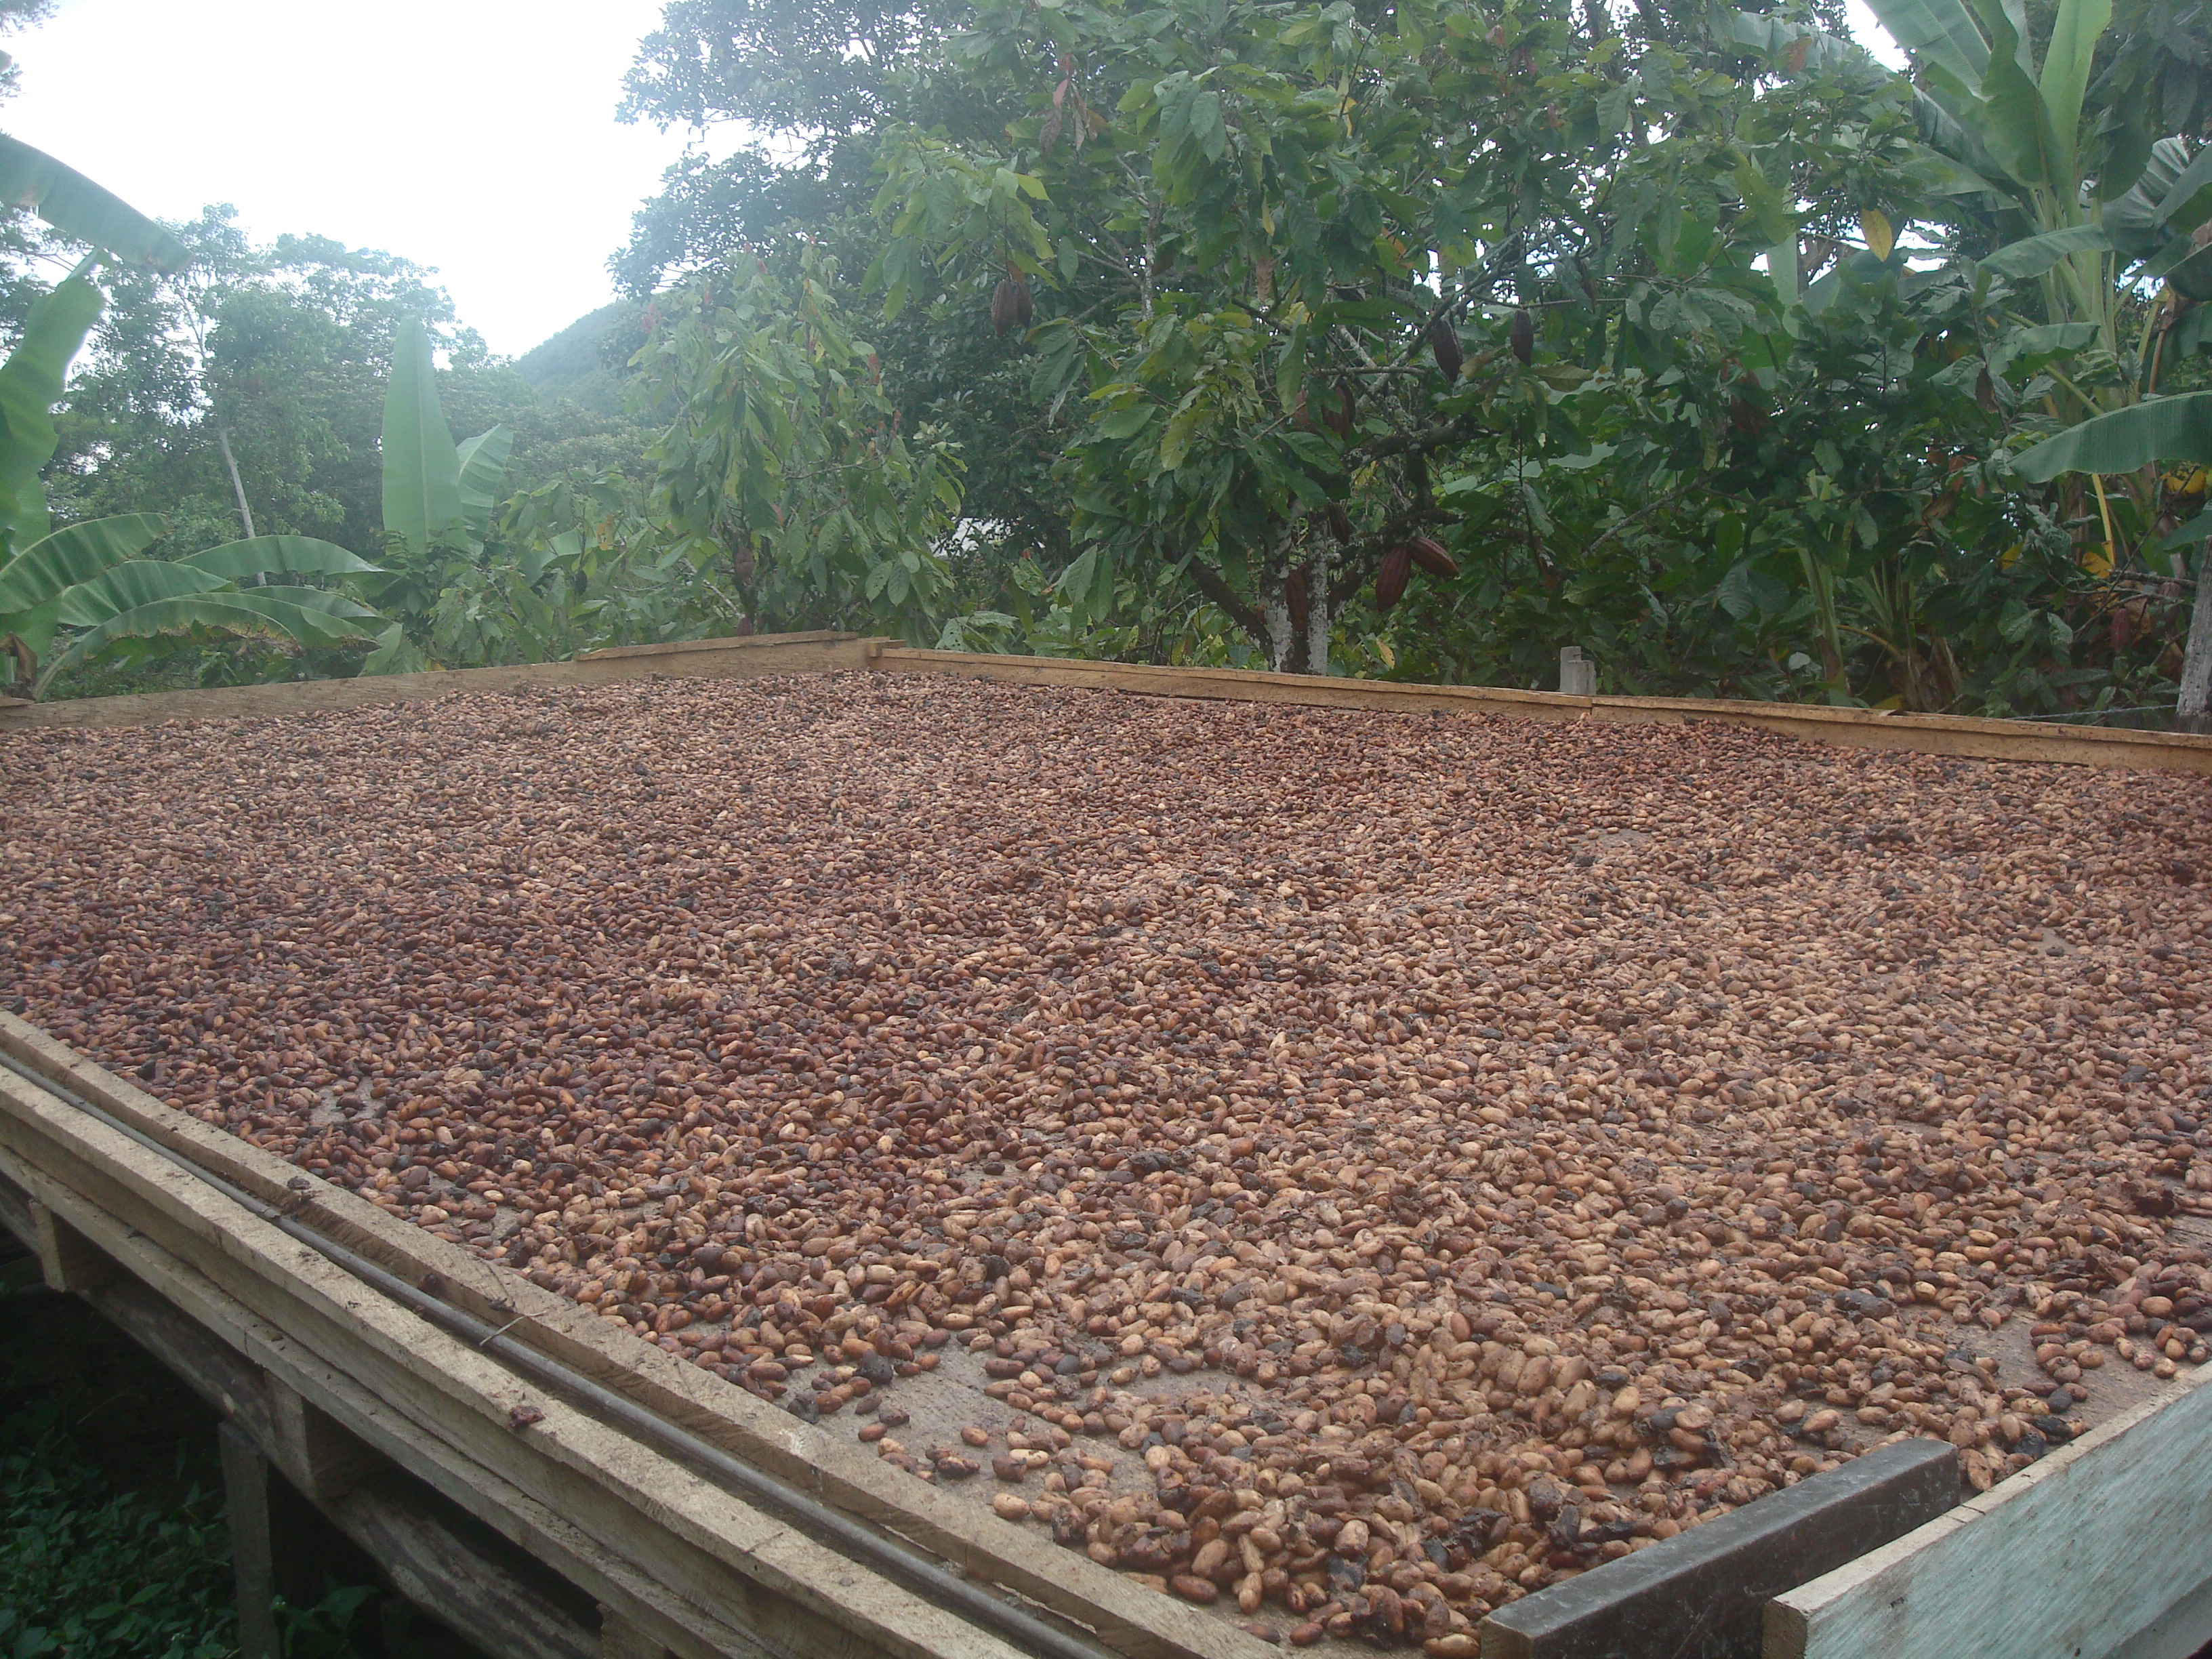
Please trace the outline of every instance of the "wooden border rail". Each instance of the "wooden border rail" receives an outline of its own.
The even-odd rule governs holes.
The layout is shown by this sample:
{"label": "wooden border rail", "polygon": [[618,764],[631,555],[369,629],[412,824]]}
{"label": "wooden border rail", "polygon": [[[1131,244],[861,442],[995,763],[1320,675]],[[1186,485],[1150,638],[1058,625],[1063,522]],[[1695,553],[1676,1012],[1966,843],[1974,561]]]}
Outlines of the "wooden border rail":
{"label": "wooden border rail", "polygon": [[1984,759],[2212,773],[2212,736],[2089,727],[2059,727],[2024,721],[1728,700],[1574,696],[1502,688],[1441,686],[1228,670],[927,651],[849,633],[813,632],[622,647],[561,662],[339,680],[309,681],[36,703],[0,699],[0,729],[131,726],[184,720],[265,716],[404,702],[463,693],[605,684],[644,678],[735,678],[838,671],[918,673],[1186,698],[1290,703],[1307,706],[1640,724],[1714,723],[1749,726],[1838,745]]}

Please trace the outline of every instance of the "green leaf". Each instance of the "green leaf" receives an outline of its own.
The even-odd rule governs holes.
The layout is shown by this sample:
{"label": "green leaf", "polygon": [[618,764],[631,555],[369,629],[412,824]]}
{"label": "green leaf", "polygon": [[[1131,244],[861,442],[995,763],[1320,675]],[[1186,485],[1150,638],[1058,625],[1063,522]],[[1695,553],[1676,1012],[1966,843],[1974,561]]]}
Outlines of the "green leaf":
{"label": "green leaf", "polygon": [[2039,90],[2060,147],[2064,175],[2070,176],[2074,166],[2083,97],[2097,42],[2112,21],[2112,0],[2060,0],[2051,35],[2046,44]]}
{"label": "green leaf", "polygon": [[458,482],[463,521],[471,538],[483,539],[495,509],[514,440],[514,430],[502,423],[460,444],[457,451]]}
{"label": "green leaf", "polygon": [[1739,562],[1730,568],[1716,590],[1716,603],[1733,619],[1739,622],[1747,620],[1757,613],[1758,605],[1751,592],[1749,565]]}
{"label": "green leaf", "polygon": [[57,599],[66,590],[134,556],[167,531],[167,523],[161,514],[143,514],[110,516],[67,526],[33,543],[0,569],[0,611],[21,611]]}
{"label": "green leaf", "polygon": [[385,402],[382,431],[382,507],[385,530],[413,549],[422,550],[463,525],[459,456],[438,398],[431,346],[426,325],[412,317],[402,324],[395,343],[393,365]]}
{"label": "green leaf", "polygon": [[2165,281],[2180,295],[2202,303],[2212,299],[2212,243],[2194,251],[2188,257],[2165,271]]}
{"label": "green leaf", "polygon": [[1869,0],[1870,9],[1892,38],[1912,59],[1940,64],[1968,86],[1978,82],[1990,58],[1989,44],[1962,0]]}
{"label": "green leaf", "polygon": [[2212,510],[2209,510],[2178,526],[2164,537],[2158,544],[2160,550],[2169,550],[2212,538]]}
{"label": "green leaf", "polygon": [[0,201],[30,209],[68,239],[95,246],[122,260],[170,271],[181,269],[189,260],[189,251],[177,237],[94,182],[48,155],[5,135],[0,135]]}
{"label": "green leaf", "polygon": [[2072,254],[2082,251],[2110,251],[2114,246],[2111,237],[2098,225],[2079,225],[2038,234],[2011,243],[1978,262],[1979,270],[2023,281],[2038,277]]}
{"label": "green leaf", "polygon": [[43,657],[49,649],[58,624],[59,595],[38,605],[12,613],[0,613],[0,639],[12,635],[27,647],[34,658]]}
{"label": "green leaf", "polygon": [[134,560],[116,565],[62,594],[58,620],[70,628],[94,628],[131,609],[161,600],[213,592],[230,586],[226,578],[178,562],[149,560]]}
{"label": "green leaf", "polygon": [[2045,482],[2064,471],[2121,474],[2154,462],[2191,462],[2212,465],[2212,390],[2146,400],[2090,419],[2026,451],[2014,459],[2014,471],[2031,482]]}
{"label": "green leaf", "polygon": [[2156,208],[2155,222],[2181,234],[2193,231],[2212,216],[2212,143],[2202,147],[2189,165],[2172,184]]}
{"label": "green leaf", "polygon": [[0,527],[19,550],[46,534],[49,522],[41,473],[58,442],[51,412],[63,395],[67,369],[103,307],[104,296],[79,270],[33,304],[27,316],[20,341],[0,369]]}
{"label": "green leaf", "polygon": [[259,574],[378,574],[381,569],[336,544],[313,538],[289,535],[275,535],[232,541],[174,562],[233,582]]}
{"label": "green leaf", "polygon": [[[2131,259],[2143,259],[2157,251],[2167,238],[2161,223],[2167,197],[2186,172],[2193,170],[2185,141],[2177,137],[2162,137],[2150,146],[2148,155],[2130,186],[2105,207],[2101,221],[2120,251]],[[2208,147],[2198,160],[2212,155],[2212,147]]]}
{"label": "green leaf", "polygon": [[[368,636],[349,619],[332,616],[321,607],[296,603],[278,596],[301,591],[281,589],[179,593],[153,598],[112,614],[80,635],[40,675],[41,690],[56,674],[90,659],[118,639],[148,636],[197,627],[260,635],[307,646],[336,644]],[[157,568],[176,571],[177,565],[162,565]]]}
{"label": "green leaf", "polygon": [[2020,36],[1994,0],[1981,0],[1978,9],[1990,37],[1990,58],[1981,81],[1982,103],[1966,105],[1959,111],[1960,119],[1974,132],[1994,161],[2018,184],[2032,188],[2046,186],[2064,195],[2070,178],[2071,147],[2062,147],[2042,94],[2017,57]]}

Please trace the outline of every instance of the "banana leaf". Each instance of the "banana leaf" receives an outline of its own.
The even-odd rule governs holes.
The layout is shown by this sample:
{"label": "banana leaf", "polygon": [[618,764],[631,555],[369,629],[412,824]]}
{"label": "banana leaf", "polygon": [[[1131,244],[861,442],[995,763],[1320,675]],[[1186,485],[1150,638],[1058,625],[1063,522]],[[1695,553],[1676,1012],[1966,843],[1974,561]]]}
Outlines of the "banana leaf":
{"label": "banana leaf", "polygon": [[65,626],[76,629],[94,628],[130,610],[161,600],[217,591],[231,586],[226,578],[176,562],[152,560],[133,560],[114,566],[84,582],[74,586],[61,596],[59,620]]}
{"label": "banana leaf", "polygon": [[515,436],[513,429],[501,423],[462,443],[458,449],[458,481],[462,520],[471,538],[481,541],[488,529]]}
{"label": "banana leaf", "polygon": [[40,474],[58,442],[51,411],[63,394],[67,369],[103,307],[104,297],[81,267],[30,307],[19,342],[0,369],[0,530],[10,537],[9,546],[21,550],[46,534],[50,522]]}
{"label": "banana leaf", "polygon": [[427,328],[419,319],[408,319],[398,331],[384,408],[382,431],[382,508],[385,530],[412,548],[425,549],[462,526],[464,520],[459,479],[459,458],[437,394],[432,349]]}
{"label": "banana leaf", "polygon": [[380,574],[380,569],[340,546],[316,538],[294,535],[271,535],[234,541],[192,555],[175,562],[234,582],[258,574]]}
{"label": "banana leaf", "polygon": [[2087,420],[2027,450],[2014,459],[2014,471],[2031,482],[2044,483],[2066,471],[2118,475],[2155,462],[2212,464],[2212,390],[2146,400]]}
{"label": "banana leaf", "polygon": [[2114,245],[2104,228],[2094,225],[2077,225],[2035,235],[2011,243],[1978,262],[1978,269],[1986,273],[2025,280],[2039,276],[2074,252],[2083,251],[2109,251]]}
{"label": "banana leaf", "polygon": [[189,251],[177,237],[94,182],[43,151],[0,134],[0,198],[13,205],[30,209],[68,239],[97,246],[119,259],[165,270],[180,270],[189,260]]}
{"label": "banana leaf", "polygon": [[0,613],[0,640],[12,635],[27,647],[33,658],[42,658],[49,649],[58,627],[59,596],[26,610],[10,613]]}
{"label": "banana leaf", "polygon": [[[2162,246],[2171,234],[2162,228],[2168,197],[2185,174],[2194,171],[2185,139],[2167,136],[2154,142],[2143,167],[2131,186],[2105,207],[2101,221],[2118,249],[2131,261],[2147,258]],[[2199,163],[2212,156],[2212,146],[2208,146],[2198,158]],[[2178,228],[2185,231],[2195,227],[2185,223]]]}
{"label": "banana leaf", "polygon": [[1978,83],[1990,60],[1990,46],[1963,0],[1869,0],[1870,9],[1899,47],[1916,61],[1938,64],[1969,86]]}
{"label": "banana leaf", "polygon": [[314,590],[264,589],[177,594],[155,599],[118,612],[78,635],[40,677],[41,691],[58,673],[89,659],[118,638],[149,636],[199,627],[262,635],[307,646],[334,645],[368,636],[349,618],[334,617],[319,606],[300,604],[278,596],[311,594]]}
{"label": "banana leaf", "polygon": [[2060,146],[2064,174],[2070,176],[2075,167],[2082,102],[2098,40],[2112,21],[2112,0],[2060,0],[2051,34],[2046,44],[2038,91]]}
{"label": "banana leaf", "polygon": [[167,520],[157,514],[113,515],[66,526],[31,544],[0,568],[0,613],[26,610],[57,599],[66,590],[136,555],[167,530]]}

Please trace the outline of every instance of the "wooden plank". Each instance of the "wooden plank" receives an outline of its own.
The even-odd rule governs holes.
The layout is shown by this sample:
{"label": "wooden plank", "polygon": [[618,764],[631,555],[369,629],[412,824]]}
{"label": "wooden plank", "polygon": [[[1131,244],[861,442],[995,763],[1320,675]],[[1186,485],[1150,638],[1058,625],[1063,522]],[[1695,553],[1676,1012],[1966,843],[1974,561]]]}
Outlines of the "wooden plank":
{"label": "wooden plank", "polygon": [[387,1472],[355,1489],[330,1515],[340,1529],[379,1564],[396,1590],[492,1659],[599,1659],[599,1632],[578,1621],[495,1555],[457,1530],[401,1478]]}
{"label": "wooden plank", "polygon": [[2190,1659],[2212,1643],[2212,1577],[2209,1577],[2194,1591],[2106,1656],[2106,1659]]}
{"label": "wooden plank", "polygon": [[[0,1180],[21,1191],[24,1181],[39,1184],[79,1222],[143,1290],[185,1322],[216,1338],[247,1369],[264,1368],[321,1406],[350,1430],[469,1513],[640,1627],[652,1630],[678,1659],[783,1659],[749,1633],[724,1626],[711,1614],[684,1604],[624,1557],[606,1552],[571,1522],[394,1413],[356,1379],[256,1316],[145,1234],[127,1227],[15,1161],[0,1147]],[[118,1293],[112,1285],[97,1294],[103,1303]]]}
{"label": "wooden plank", "polygon": [[169,720],[285,716],[317,710],[343,709],[424,700],[466,692],[488,693],[546,687],[602,685],[660,675],[669,678],[738,678],[862,668],[866,641],[862,636],[824,632],[626,647],[562,662],[230,687],[0,707],[0,729],[137,726]]}
{"label": "wooden plank", "polygon": [[[323,1258],[125,1137],[0,1072],[0,1146],[64,1183],[85,1202],[151,1237],[313,1352],[329,1356],[410,1421],[569,1518],[609,1549],[621,1550],[643,1516],[663,1531],[649,1550],[655,1575],[702,1607],[724,1606],[740,1627],[785,1605],[810,1617],[804,1643],[783,1650],[836,1657],[879,1650],[915,1659],[1014,1653],[1006,1644],[775,1520],[708,1481],[528,1385],[485,1357],[366,1288]],[[540,1413],[524,1434],[512,1414],[526,1406]]]}
{"label": "wooden plank", "polygon": [[265,1200],[295,1206],[306,1222],[402,1276],[438,1275],[453,1302],[524,1340],[751,1463],[805,1486],[815,1495],[896,1532],[984,1581],[1000,1584],[1091,1626],[1104,1644],[1135,1659],[1251,1659],[1267,1650],[1255,1638],[1222,1622],[1190,1619],[1174,1601],[1039,1535],[1025,1531],[890,1468],[864,1449],[832,1437],[562,1298],[328,1183],[307,1180],[295,1165],[169,1108],[20,1019],[0,1012],[0,1049]]}
{"label": "wooden plank", "polygon": [[1959,1491],[1956,1450],[1946,1443],[1915,1438],[1884,1447],[1669,1539],[1497,1610],[1480,1626],[1481,1659],[1624,1659],[1644,1654],[1666,1654],[1669,1659],[1757,1659],[1765,1600],[1912,1529],[1951,1508]]}
{"label": "wooden plank", "polygon": [[1602,696],[1594,699],[1589,718],[1607,722],[1678,724],[1698,720],[1759,728],[1814,741],[1847,746],[2003,761],[2212,772],[2212,737],[1959,716],[1887,713],[1875,710],[1741,701]]}
{"label": "wooden plank", "polygon": [[2203,1368],[1929,1524],[1769,1603],[1764,1652],[1771,1659],[2015,1659],[2040,1654],[2100,1659],[2195,1592],[2207,1577],[2206,1540],[2212,1534],[2212,1367]]}
{"label": "wooden plank", "polygon": [[1503,688],[1424,685],[1258,672],[939,652],[877,643],[868,653],[868,665],[878,672],[929,674],[1016,684],[1117,690],[1139,695],[1375,710],[1494,714],[1550,720],[1583,718],[1591,706],[1589,698]]}

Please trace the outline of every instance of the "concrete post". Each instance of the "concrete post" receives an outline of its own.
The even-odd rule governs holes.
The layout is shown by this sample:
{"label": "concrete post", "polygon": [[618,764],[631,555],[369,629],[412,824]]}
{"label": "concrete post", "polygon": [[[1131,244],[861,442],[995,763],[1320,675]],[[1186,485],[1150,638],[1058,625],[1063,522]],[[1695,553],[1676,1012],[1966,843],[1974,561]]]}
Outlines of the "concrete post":
{"label": "concrete post", "polygon": [[1584,658],[1581,647],[1574,646],[1562,647],[1559,656],[1559,691],[1566,696],[1595,696],[1597,691],[1595,665]]}

